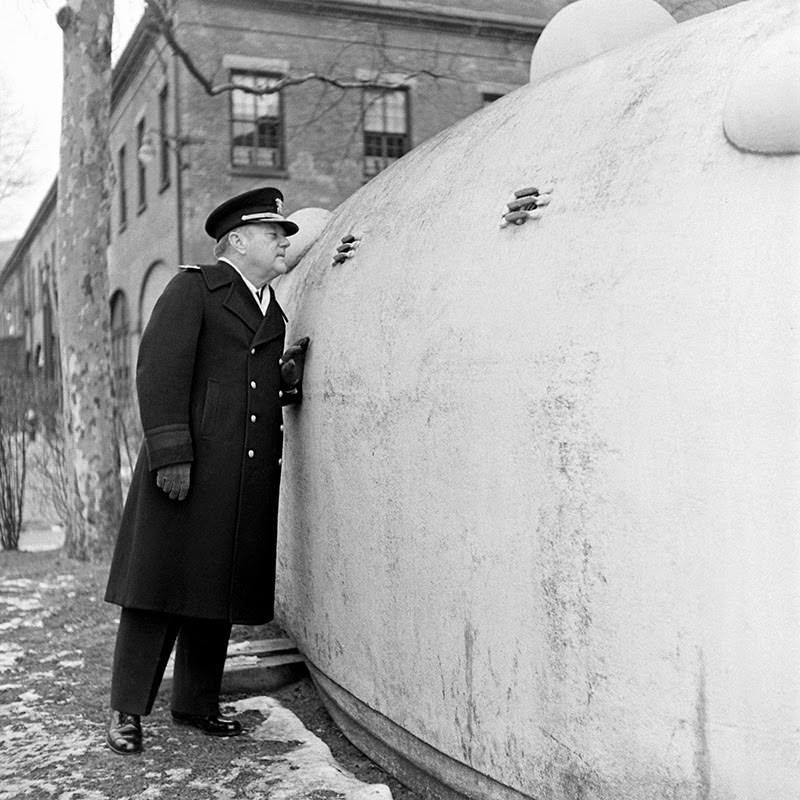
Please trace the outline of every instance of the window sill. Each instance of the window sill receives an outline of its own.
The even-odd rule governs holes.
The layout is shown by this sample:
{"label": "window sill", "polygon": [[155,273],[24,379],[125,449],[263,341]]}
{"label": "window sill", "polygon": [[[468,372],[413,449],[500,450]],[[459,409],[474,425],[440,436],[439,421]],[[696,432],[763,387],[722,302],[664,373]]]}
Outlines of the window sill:
{"label": "window sill", "polygon": [[163,183],[160,186],[158,190],[160,194],[164,192],[169,188],[171,184],[169,180],[168,180]]}
{"label": "window sill", "polygon": [[269,177],[285,179],[289,179],[289,174],[287,169],[280,167],[252,166],[232,166],[230,168],[230,174],[234,176],[250,176]]}
{"label": "window sill", "polygon": [[148,204],[144,203],[137,208],[137,216],[141,216],[146,210],[147,209],[147,205]]}

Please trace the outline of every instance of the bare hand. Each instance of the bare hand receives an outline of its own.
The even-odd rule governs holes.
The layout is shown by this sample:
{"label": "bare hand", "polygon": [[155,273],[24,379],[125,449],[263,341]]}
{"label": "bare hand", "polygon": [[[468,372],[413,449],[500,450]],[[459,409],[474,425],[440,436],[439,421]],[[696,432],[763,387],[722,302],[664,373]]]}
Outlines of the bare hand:
{"label": "bare hand", "polygon": [[167,494],[171,500],[183,501],[188,494],[190,486],[190,463],[180,463],[163,467],[157,471],[156,485],[160,488]]}

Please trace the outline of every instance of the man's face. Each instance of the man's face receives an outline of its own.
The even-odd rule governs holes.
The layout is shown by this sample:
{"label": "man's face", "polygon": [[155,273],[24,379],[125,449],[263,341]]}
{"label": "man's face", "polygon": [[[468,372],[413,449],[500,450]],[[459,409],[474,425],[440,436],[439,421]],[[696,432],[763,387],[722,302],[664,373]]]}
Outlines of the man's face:
{"label": "man's face", "polygon": [[242,267],[243,271],[255,285],[259,286],[288,271],[285,259],[285,252],[290,243],[282,228],[278,225],[271,223],[255,223],[240,227],[238,230],[245,244],[245,257],[246,263]]}

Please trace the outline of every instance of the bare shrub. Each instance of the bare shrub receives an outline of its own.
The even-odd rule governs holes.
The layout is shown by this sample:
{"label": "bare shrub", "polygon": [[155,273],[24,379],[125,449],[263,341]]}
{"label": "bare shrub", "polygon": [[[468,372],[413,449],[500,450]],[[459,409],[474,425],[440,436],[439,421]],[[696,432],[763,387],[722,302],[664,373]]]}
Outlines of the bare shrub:
{"label": "bare shrub", "polygon": [[[38,384],[35,395],[35,406],[38,425],[35,439],[29,442],[27,451],[28,473],[26,496],[28,500],[27,506],[39,522],[64,524],[69,517],[75,489],[70,482],[70,472],[67,468],[67,451],[64,434],[64,424],[60,385],[54,382]],[[134,398],[124,392],[122,397],[117,400],[116,429],[120,452],[120,477],[124,496],[130,483],[133,468],[142,438],[137,406]]]}
{"label": "bare shrub", "polygon": [[32,387],[25,379],[14,377],[2,377],[0,381],[0,544],[4,550],[18,550],[20,532],[22,527],[27,466],[27,447],[32,428],[35,423],[35,411],[33,407]]}
{"label": "bare shrub", "polygon": [[61,389],[58,383],[50,381],[38,384],[36,395],[36,407],[38,418],[37,435],[29,446],[28,454],[29,464],[28,496],[37,516],[50,522],[64,523],[70,512],[70,476],[67,467],[61,403]]}

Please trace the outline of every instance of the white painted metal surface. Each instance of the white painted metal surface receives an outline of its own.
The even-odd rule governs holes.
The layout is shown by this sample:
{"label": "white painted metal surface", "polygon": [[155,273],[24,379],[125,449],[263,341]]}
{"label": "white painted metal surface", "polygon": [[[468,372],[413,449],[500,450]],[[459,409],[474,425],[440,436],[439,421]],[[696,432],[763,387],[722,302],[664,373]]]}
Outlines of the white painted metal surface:
{"label": "white painted metal surface", "polygon": [[[418,148],[338,208],[316,244],[278,289],[292,324],[289,336],[311,336],[302,408],[288,411],[278,588],[283,621],[312,665],[376,716],[412,736],[423,770],[429,752],[446,756],[454,785],[472,773],[496,781],[480,797],[787,800],[800,796],[800,164],[798,155],[762,155],[737,148],[725,135],[722,115],[734,74],[773,36],[800,24],[795,0],[754,0],[677,26],[521,89]],[[554,191],[540,218],[502,228],[498,224],[516,190],[547,183]],[[362,237],[353,258],[330,265],[343,235]]]}

